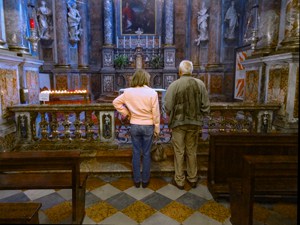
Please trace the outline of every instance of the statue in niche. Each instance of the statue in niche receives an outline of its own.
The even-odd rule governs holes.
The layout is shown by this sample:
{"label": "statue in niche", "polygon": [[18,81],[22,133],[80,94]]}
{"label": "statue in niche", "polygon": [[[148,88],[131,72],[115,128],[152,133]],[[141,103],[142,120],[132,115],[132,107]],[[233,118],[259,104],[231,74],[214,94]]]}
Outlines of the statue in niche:
{"label": "statue in niche", "polygon": [[233,1],[232,0],[231,5],[228,9],[225,15],[224,21],[228,23],[228,27],[226,32],[225,33],[225,38],[231,40],[235,39],[235,29],[238,25],[238,13],[236,11],[235,6],[235,2]]}
{"label": "statue in niche", "polygon": [[106,114],[105,113],[104,122],[104,137],[107,138],[111,137],[111,120],[110,115]]}
{"label": "statue in niche", "polygon": [[50,31],[50,17],[52,13],[52,11],[46,6],[46,2],[45,1],[41,1],[41,5],[37,10],[37,11],[38,29],[40,38],[43,39],[48,40],[51,38]]}
{"label": "statue in niche", "polygon": [[68,4],[68,21],[69,33],[69,37],[71,42],[77,42],[80,40],[80,36],[82,32],[82,30],[80,26],[81,18],[79,12],[76,7],[77,7],[77,5],[75,1],[74,3],[72,3]]}
{"label": "statue in niche", "polygon": [[198,47],[200,43],[202,41],[207,41],[208,39],[208,23],[207,21],[209,16],[208,12],[208,8],[205,6],[205,2],[203,2],[202,7],[198,13],[197,22],[197,28],[199,32],[198,38],[194,40],[197,44]]}

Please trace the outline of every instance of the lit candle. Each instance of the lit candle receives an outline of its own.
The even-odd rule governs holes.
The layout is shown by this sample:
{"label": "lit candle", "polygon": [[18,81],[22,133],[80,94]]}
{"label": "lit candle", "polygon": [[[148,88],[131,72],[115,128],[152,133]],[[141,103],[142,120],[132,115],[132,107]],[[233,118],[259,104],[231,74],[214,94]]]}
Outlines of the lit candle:
{"label": "lit candle", "polygon": [[123,47],[125,50],[125,42],[126,40],[124,35]]}
{"label": "lit candle", "polygon": [[146,36],[146,48],[148,48],[148,36]]}
{"label": "lit candle", "polygon": [[34,19],[32,18],[30,18],[30,28],[33,29],[34,29],[35,24],[34,23]]}
{"label": "lit candle", "polygon": [[154,37],[153,35],[152,42],[153,40],[152,48],[154,48],[154,44],[155,42]]}

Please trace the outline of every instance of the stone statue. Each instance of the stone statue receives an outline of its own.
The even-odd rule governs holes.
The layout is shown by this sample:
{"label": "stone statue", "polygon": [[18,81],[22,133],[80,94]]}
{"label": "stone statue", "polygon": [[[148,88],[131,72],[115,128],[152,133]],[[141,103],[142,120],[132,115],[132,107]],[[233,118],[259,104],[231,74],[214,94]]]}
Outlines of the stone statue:
{"label": "stone statue", "polygon": [[238,15],[235,9],[235,4],[233,0],[231,3],[231,5],[228,9],[225,15],[224,21],[228,23],[228,28],[226,33],[225,34],[225,38],[228,39],[235,39],[235,29],[238,25]]}
{"label": "stone statue", "polygon": [[202,7],[198,13],[197,22],[197,29],[199,32],[199,37],[194,41],[198,43],[196,44],[199,45],[201,41],[207,41],[208,39],[208,23],[207,21],[209,16],[208,12],[208,8],[205,6],[205,2],[203,2]]}
{"label": "stone statue", "polygon": [[49,32],[50,30],[50,25],[49,27],[50,21],[50,16],[52,13],[50,9],[46,6],[46,2],[45,1],[41,1],[41,5],[37,10],[37,11],[38,29],[40,38],[43,39],[47,40],[51,38],[51,36]]}
{"label": "stone statue", "polygon": [[81,17],[78,10],[76,8],[77,5],[75,1],[74,3],[68,4],[68,21],[69,33],[69,37],[71,42],[78,42],[80,39],[80,37],[82,30],[80,26]]}

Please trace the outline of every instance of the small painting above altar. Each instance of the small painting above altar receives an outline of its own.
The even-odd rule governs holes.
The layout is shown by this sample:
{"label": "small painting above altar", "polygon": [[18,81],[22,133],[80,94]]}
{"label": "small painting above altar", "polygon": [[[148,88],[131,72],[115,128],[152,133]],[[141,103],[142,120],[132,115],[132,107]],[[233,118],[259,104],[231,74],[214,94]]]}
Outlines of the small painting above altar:
{"label": "small painting above altar", "polygon": [[152,35],[156,33],[156,1],[154,0],[121,0],[121,13],[120,11],[121,19],[121,34],[123,35],[130,34],[134,34],[135,36],[135,31],[139,28],[142,30],[144,35]]}

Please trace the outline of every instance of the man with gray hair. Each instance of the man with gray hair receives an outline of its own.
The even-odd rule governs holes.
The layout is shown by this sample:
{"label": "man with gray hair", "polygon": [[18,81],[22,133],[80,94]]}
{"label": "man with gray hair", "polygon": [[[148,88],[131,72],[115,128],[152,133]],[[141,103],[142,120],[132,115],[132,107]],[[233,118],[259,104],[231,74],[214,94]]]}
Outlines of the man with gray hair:
{"label": "man with gray hair", "polygon": [[[171,183],[181,190],[184,189],[186,179],[192,188],[196,188],[198,183],[197,153],[198,139],[203,121],[204,116],[208,115],[210,111],[210,103],[208,93],[204,83],[199,79],[192,77],[193,67],[193,63],[188,60],[183,60],[179,66],[179,74],[180,78],[170,84],[166,92],[164,105],[166,112],[169,116],[169,126],[172,130],[172,143],[174,151],[174,159],[175,175]],[[185,155],[186,157],[186,167],[187,177],[184,172],[184,167]]]}

